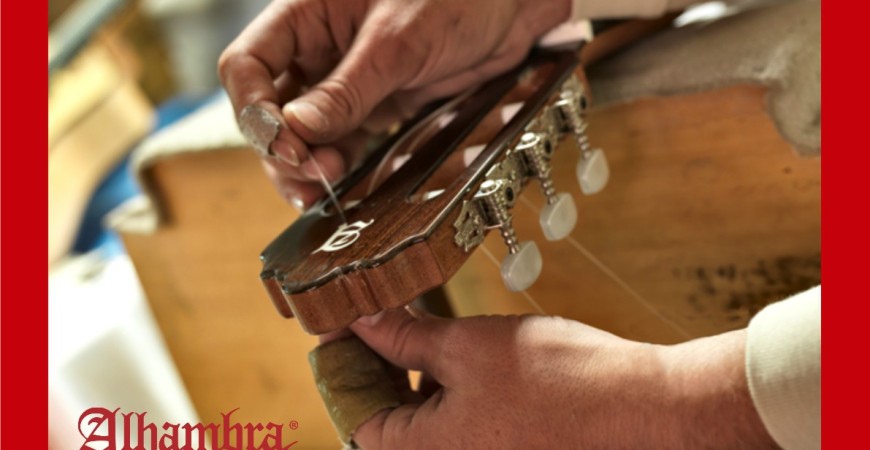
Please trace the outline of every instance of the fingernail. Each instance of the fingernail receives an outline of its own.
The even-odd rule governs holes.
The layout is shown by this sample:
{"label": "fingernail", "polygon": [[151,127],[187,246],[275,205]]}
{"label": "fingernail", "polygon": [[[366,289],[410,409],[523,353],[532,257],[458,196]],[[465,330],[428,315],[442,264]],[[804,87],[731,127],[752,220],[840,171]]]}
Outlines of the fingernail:
{"label": "fingernail", "polygon": [[363,316],[356,321],[362,325],[370,327],[376,325],[383,317],[386,312],[382,310],[376,314],[368,316]]}
{"label": "fingernail", "polygon": [[284,106],[283,110],[285,114],[291,114],[297,118],[304,126],[313,132],[321,132],[329,126],[326,118],[318,108],[308,102],[290,102]]}
{"label": "fingernail", "polygon": [[411,304],[407,304],[409,305],[405,305],[404,309],[414,318],[419,320],[425,317],[426,313],[422,310]]}
{"label": "fingernail", "polygon": [[280,160],[294,167],[299,167],[300,161],[298,154],[290,144],[284,140],[280,140],[280,133],[279,138],[272,142],[270,149],[272,153]]}
{"label": "fingernail", "polygon": [[302,199],[296,196],[292,196],[290,200],[291,203],[300,213],[305,212],[304,203]]}
{"label": "fingernail", "polygon": [[[300,169],[301,174],[310,180],[315,181],[319,181],[321,178],[321,174],[320,170],[315,161],[310,159],[301,164]],[[324,178],[327,175],[323,174]]]}
{"label": "fingernail", "polygon": [[340,329],[342,330],[333,331],[318,335],[318,340],[320,344],[325,344],[334,341],[347,338],[354,336],[350,330],[346,329]]}

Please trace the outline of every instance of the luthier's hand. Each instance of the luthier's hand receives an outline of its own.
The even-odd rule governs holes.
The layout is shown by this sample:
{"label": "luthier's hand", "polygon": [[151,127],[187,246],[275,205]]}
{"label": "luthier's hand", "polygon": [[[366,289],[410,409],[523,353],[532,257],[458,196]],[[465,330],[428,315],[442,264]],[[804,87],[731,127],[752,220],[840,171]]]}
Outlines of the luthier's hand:
{"label": "luthier's hand", "polygon": [[277,156],[264,158],[268,173],[288,201],[308,205],[322,194],[315,167],[307,159],[318,159],[328,178],[339,179],[359,153],[359,145],[366,132],[380,131],[433,99],[454,94],[505,71],[522,60],[537,38],[564,20],[570,13],[570,0],[375,0],[361,1],[281,0],[272,2],[225,51],[219,61],[219,73],[237,114],[250,104],[260,105],[286,125],[269,149]]}
{"label": "luthier's hand", "polygon": [[378,414],[358,428],[353,438],[363,449],[494,448],[776,448],[755,411],[747,386],[744,368],[744,330],[673,346],[657,346],[629,341],[573,321],[552,317],[483,317],[451,320],[427,317],[417,320],[404,311],[389,311],[380,316],[373,325],[358,320],[351,329],[372,348],[397,366],[429,373],[443,386],[422,403],[407,404]]}

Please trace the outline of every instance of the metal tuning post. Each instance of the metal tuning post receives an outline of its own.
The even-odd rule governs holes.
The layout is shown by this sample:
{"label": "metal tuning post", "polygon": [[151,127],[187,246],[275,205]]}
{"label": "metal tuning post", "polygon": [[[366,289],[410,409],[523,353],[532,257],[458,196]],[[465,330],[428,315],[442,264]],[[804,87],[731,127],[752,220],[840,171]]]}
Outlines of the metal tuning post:
{"label": "metal tuning post", "polygon": [[509,250],[509,254],[504,259],[501,266],[501,275],[504,283],[509,291],[524,291],[536,281],[542,271],[542,257],[536,244],[532,241],[518,242],[511,222],[512,218],[507,208],[513,203],[517,194],[509,184],[503,180],[484,180],[474,198],[477,203],[482,206],[489,225],[500,229],[503,239]]}
{"label": "metal tuning post", "polygon": [[588,124],[583,117],[587,105],[587,101],[583,86],[573,75],[564,84],[560,92],[560,98],[556,104],[562,117],[565,131],[572,131],[576,136],[581,156],[576,168],[576,175],[583,194],[590,195],[599,192],[607,183],[609,179],[609,168],[607,160],[602,150],[591,148],[586,131]]}
{"label": "metal tuning post", "polygon": [[577,210],[571,194],[565,193],[557,193],[551,175],[551,166],[550,161],[554,148],[552,141],[549,136],[527,131],[521,136],[519,144],[515,148],[517,152],[523,155],[530,171],[539,181],[547,203],[541,211],[539,221],[545,237],[551,241],[561,240],[570,234],[577,222]]}

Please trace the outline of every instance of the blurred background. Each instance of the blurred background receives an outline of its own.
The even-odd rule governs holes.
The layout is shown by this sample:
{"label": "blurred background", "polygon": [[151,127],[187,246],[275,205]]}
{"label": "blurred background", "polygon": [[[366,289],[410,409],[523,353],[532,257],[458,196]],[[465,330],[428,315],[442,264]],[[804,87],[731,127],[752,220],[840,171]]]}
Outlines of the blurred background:
{"label": "blurred background", "polygon": [[79,448],[82,440],[76,427],[80,413],[93,405],[147,413],[152,423],[199,421],[155,323],[130,260],[118,236],[104,225],[106,214],[142,193],[131,169],[131,152],[147,138],[221,97],[215,64],[221,51],[269,1],[265,0],[49,0],[49,346],[50,432],[52,448]]}

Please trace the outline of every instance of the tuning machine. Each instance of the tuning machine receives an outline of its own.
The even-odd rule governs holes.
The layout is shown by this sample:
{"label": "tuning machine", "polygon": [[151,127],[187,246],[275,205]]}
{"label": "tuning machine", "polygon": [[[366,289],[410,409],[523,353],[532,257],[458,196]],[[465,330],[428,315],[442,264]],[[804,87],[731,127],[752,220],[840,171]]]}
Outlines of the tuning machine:
{"label": "tuning machine", "polygon": [[590,145],[586,131],[588,125],[583,116],[587,106],[587,100],[583,86],[573,75],[563,85],[559,95],[559,99],[555,105],[560,113],[564,130],[573,132],[576,137],[581,156],[576,167],[576,175],[582,192],[587,195],[595,194],[605,187],[609,179],[609,168],[607,160],[602,150],[597,148],[593,149]]}
{"label": "tuning machine", "polygon": [[532,241],[518,242],[512,223],[512,218],[508,209],[513,203],[517,194],[506,180],[498,179],[491,179],[483,182],[474,197],[475,202],[481,206],[487,219],[488,225],[499,229],[509,252],[501,264],[501,275],[506,288],[512,291],[524,291],[536,281],[542,270],[542,257],[536,244]]}
{"label": "tuning machine", "polygon": [[555,147],[552,136],[545,128],[542,133],[527,132],[522,135],[519,142],[515,148],[516,151],[522,154],[532,175],[539,180],[541,188],[546,199],[546,204],[540,214],[539,221],[545,237],[551,241],[561,240],[570,234],[576,225],[577,217],[577,210],[571,194],[565,193],[557,193],[551,175],[551,167],[550,160]]}

